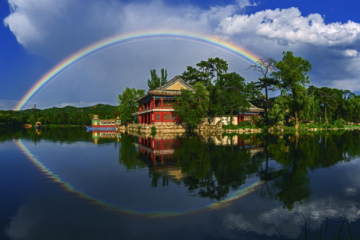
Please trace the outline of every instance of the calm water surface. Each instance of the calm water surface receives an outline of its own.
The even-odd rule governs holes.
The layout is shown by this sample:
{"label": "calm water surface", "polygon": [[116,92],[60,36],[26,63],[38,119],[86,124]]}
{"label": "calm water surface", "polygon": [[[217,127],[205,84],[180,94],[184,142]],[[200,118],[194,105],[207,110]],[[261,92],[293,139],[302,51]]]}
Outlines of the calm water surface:
{"label": "calm water surface", "polygon": [[84,128],[45,128],[37,132],[33,129],[0,130],[0,239],[32,239],[36,240],[91,239],[280,239],[275,226],[287,237],[292,238],[297,234],[304,232],[304,215],[311,230],[328,221],[331,235],[338,230],[344,217],[347,217],[355,235],[360,226],[360,131],[340,131],[275,135],[268,134],[224,136],[203,136],[197,135],[181,136],[161,136],[117,134],[113,132],[86,133]]}

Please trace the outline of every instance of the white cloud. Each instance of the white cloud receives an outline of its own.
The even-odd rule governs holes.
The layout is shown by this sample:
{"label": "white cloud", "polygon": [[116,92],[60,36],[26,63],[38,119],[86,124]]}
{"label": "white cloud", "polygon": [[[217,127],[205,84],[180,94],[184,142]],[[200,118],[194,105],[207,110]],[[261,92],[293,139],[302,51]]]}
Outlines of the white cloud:
{"label": "white cloud", "polygon": [[317,46],[327,47],[360,46],[360,24],[352,21],[343,24],[338,22],[326,24],[323,17],[318,14],[311,14],[305,17],[301,15],[301,13],[298,8],[293,7],[288,9],[280,9],[260,11],[250,15],[241,15],[235,14],[234,16],[228,17],[220,21],[218,32],[223,34],[232,35],[245,33],[249,33],[271,39],[276,39],[289,42],[293,44],[298,43],[310,43]]}
{"label": "white cloud", "polygon": [[350,57],[357,57],[359,54],[357,50],[352,49],[348,49],[344,51],[345,56]]}
{"label": "white cloud", "polygon": [[360,211],[357,202],[353,201],[341,201],[330,197],[326,198],[314,199],[309,202],[301,204],[296,204],[292,211],[287,210],[281,206],[277,206],[272,209],[262,212],[259,214],[249,214],[245,217],[245,215],[229,213],[224,219],[223,223],[228,228],[243,229],[241,230],[251,231],[269,236],[278,234],[274,226],[278,228],[284,236],[293,237],[296,231],[299,234],[304,226],[304,215],[307,220],[310,228],[315,229],[323,223],[325,222],[327,217],[330,219],[344,218],[345,214],[350,223],[359,219],[359,213]]}
{"label": "white cloud", "polygon": [[257,3],[256,2],[252,3],[251,4],[250,0],[236,0],[237,3],[240,8],[243,8],[251,6],[257,6]]}

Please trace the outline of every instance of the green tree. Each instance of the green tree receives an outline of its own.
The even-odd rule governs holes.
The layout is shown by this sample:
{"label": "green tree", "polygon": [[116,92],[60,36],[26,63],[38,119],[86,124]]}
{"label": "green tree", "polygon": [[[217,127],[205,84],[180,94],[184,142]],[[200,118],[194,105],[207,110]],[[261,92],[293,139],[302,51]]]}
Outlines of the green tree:
{"label": "green tree", "polygon": [[161,86],[167,83],[167,78],[168,76],[167,69],[162,68],[161,70],[160,85]]}
{"label": "green tree", "polygon": [[218,83],[214,85],[216,86],[212,86],[210,87],[209,96],[209,116],[215,117],[216,116],[221,116],[225,115],[225,110],[222,105],[221,103],[221,99],[222,93],[220,90],[219,84]]}
{"label": "green tree", "polygon": [[250,91],[249,87],[246,83],[244,78],[238,74],[234,72],[230,73],[222,74],[216,84],[218,85],[220,93],[220,103],[226,113],[230,114],[230,120],[232,124],[234,111],[239,110],[245,111],[250,105],[248,99],[250,95]]}
{"label": "green tree", "polygon": [[271,73],[275,71],[275,66],[276,62],[274,59],[270,58],[262,58],[257,61],[257,64],[252,65],[247,69],[252,69],[253,71],[257,71],[261,73],[263,78],[259,78],[259,81],[254,84],[255,87],[266,90],[265,91],[265,117],[267,121],[268,119],[268,114],[269,104],[268,91],[270,90],[274,90],[274,87],[278,85],[279,81],[278,80],[271,77]]}
{"label": "green tree", "polygon": [[209,92],[213,85],[212,81],[216,82],[219,79],[222,74],[227,73],[228,69],[228,63],[224,60],[217,57],[215,58],[209,58],[207,61],[203,60],[196,64],[197,68],[195,68],[191,66],[187,66],[187,70],[183,72],[182,77],[184,80],[193,85],[198,82],[201,82],[207,89]]}
{"label": "green tree", "polygon": [[215,82],[219,79],[221,75],[227,73],[228,69],[228,64],[225,60],[221,59],[218,57],[214,58],[209,58],[208,61],[209,69],[211,73],[210,77],[211,76],[216,76],[216,78]]}
{"label": "green tree", "polygon": [[324,109],[325,124],[326,123],[328,123],[328,114],[330,111],[330,113],[336,110],[338,105],[338,103],[336,99],[336,93],[333,89],[326,87],[322,87],[320,88],[316,88],[314,92],[316,98]]}
{"label": "green tree", "polygon": [[147,81],[149,89],[150,90],[154,89],[160,86],[160,79],[158,75],[157,74],[155,69],[150,69],[150,72],[151,78]]}
{"label": "green tree", "polygon": [[166,69],[162,68],[161,71],[161,77],[158,76],[155,69],[150,69],[150,71],[151,79],[148,79],[148,84],[149,90],[152,90],[163,85],[167,82],[167,78],[168,74]]}
{"label": "green tree", "polygon": [[133,118],[132,114],[138,111],[139,106],[137,102],[134,101],[144,95],[145,95],[145,90],[140,89],[130,88],[127,87],[118,97],[119,111],[119,116],[121,121],[124,122],[131,122]]}
{"label": "green tree", "polygon": [[209,95],[207,90],[205,86],[200,83],[196,83],[194,86],[194,91],[183,89],[181,91],[181,96],[175,97],[177,101],[173,106],[175,110],[177,116],[179,116],[180,120],[190,128],[195,128],[198,124],[201,118],[207,117],[207,113],[209,104]]}
{"label": "green tree", "polygon": [[308,72],[311,71],[312,67],[309,61],[301,58],[302,57],[295,57],[291,51],[286,51],[288,52],[283,52],[283,57],[281,61],[275,63],[274,66],[279,70],[271,74],[279,81],[282,89],[286,90],[292,99],[289,110],[295,119],[295,128],[298,129],[299,127],[299,113],[303,110],[305,106],[308,101],[308,96],[306,90],[306,84],[310,83],[309,79]]}
{"label": "green tree", "polygon": [[276,98],[272,107],[269,112],[268,116],[269,120],[272,120],[272,122],[281,123],[283,123],[288,115],[289,107],[291,101],[291,97],[289,95],[288,96],[284,90],[282,95],[281,95]]}
{"label": "green tree", "polygon": [[[352,110],[351,112],[351,116],[350,116],[352,120],[356,122],[359,122],[360,118],[360,96],[353,96],[348,100]],[[350,113],[348,114],[350,115]]]}
{"label": "green tree", "polygon": [[250,91],[249,101],[259,107],[263,107],[264,109],[266,102],[266,96],[262,93],[262,89],[259,87],[257,82],[250,81],[252,82],[248,83],[248,84]]}
{"label": "green tree", "polygon": [[186,71],[184,71],[181,77],[187,82],[192,85],[193,85],[198,82],[202,82],[201,81],[198,69],[195,68],[191,66],[187,66],[187,67]]}

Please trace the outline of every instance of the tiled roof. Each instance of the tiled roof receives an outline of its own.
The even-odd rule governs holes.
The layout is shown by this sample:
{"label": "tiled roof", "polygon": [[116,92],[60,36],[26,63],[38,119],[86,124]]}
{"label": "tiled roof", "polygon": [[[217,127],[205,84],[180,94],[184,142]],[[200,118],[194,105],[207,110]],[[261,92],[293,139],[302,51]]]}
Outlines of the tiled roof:
{"label": "tiled roof", "polygon": [[146,95],[141,97],[134,101],[137,102],[145,98],[150,95],[162,95],[179,96],[181,95],[181,91],[179,90],[168,90],[171,86],[178,82],[183,85],[188,89],[191,90],[193,90],[193,86],[184,81],[180,76],[175,76],[175,77],[163,85],[155,89],[149,91]]}
{"label": "tiled roof", "polygon": [[149,91],[163,90],[161,91],[165,90],[170,87],[177,82],[179,82],[186,87],[191,90],[193,90],[193,86],[184,81],[181,77],[177,75],[178,76],[176,76],[172,79],[163,85],[153,90],[151,90]]}

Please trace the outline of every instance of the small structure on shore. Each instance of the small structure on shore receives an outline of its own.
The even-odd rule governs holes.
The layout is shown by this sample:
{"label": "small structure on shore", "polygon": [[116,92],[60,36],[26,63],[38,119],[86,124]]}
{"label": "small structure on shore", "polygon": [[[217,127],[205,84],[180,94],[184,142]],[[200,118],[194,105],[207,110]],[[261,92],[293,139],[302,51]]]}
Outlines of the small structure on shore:
{"label": "small structure on shore", "polygon": [[36,122],[35,125],[35,129],[41,129],[41,122]]}
{"label": "small structure on shore", "polygon": [[102,128],[116,127],[115,122],[116,124],[116,120],[114,119],[99,119],[98,115],[94,115],[93,119],[92,120],[92,127],[100,128],[104,127]]}
{"label": "small structure on shore", "polygon": [[259,114],[265,111],[263,110],[265,109],[259,108],[255,106],[251,103],[250,102],[250,107],[245,111],[243,111],[239,110],[234,113],[237,115],[237,124],[241,122],[248,121],[250,121],[252,116],[260,117],[259,116]]}

